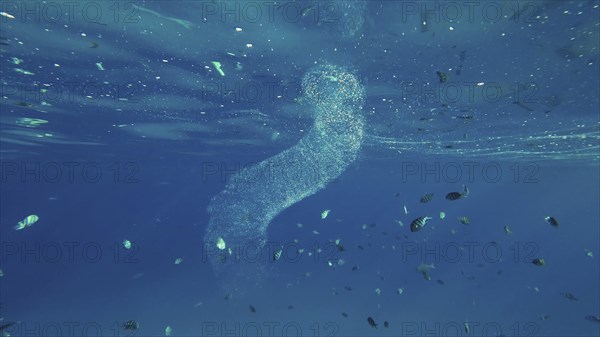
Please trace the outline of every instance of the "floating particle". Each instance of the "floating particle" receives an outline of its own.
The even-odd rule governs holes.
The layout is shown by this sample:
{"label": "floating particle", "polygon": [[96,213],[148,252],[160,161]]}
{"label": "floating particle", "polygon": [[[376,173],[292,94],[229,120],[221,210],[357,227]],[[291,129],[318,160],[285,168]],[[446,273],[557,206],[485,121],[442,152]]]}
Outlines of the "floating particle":
{"label": "floating particle", "polygon": [[236,32],[242,32],[242,28],[238,27],[235,28]]}
{"label": "floating particle", "polygon": [[384,326],[385,328],[389,328],[389,322],[388,321],[384,321]]}
{"label": "floating particle", "polygon": [[381,289],[380,288],[376,288],[375,291],[376,294],[379,295],[381,294]]}
{"label": "floating particle", "polygon": [[12,57],[11,59],[11,63],[16,64],[14,65],[19,65],[19,64],[23,63],[23,60],[16,57]]}
{"label": "floating particle", "polygon": [[39,220],[39,218],[37,215],[33,214],[26,217],[26,218],[19,222],[18,223],[15,227],[15,230],[21,230],[27,227],[29,227],[31,226]]}
{"label": "floating particle", "polygon": [[99,63],[95,63],[96,66],[98,70],[103,71],[106,69],[103,66],[102,62],[97,62]]}
{"label": "floating particle", "polygon": [[346,318],[348,317],[348,314],[344,312],[342,312],[341,315]]}
{"label": "floating particle", "polygon": [[0,277],[3,277],[4,275],[2,270],[0,268]]}
{"label": "floating particle", "polygon": [[396,292],[398,295],[402,295],[404,291],[403,288],[398,288]]}
{"label": "floating particle", "polygon": [[554,227],[559,227],[559,223],[558,222],[554,217],[550,216],[546,216],[545,219],[548,223]]}
{"label": "floating particle", "polygon": [[217,241],[216,245],[219,250],[224,250],[226,248],[226,244],[224,240],[222,239],[224,238],[219,237],[218,239],[217,237]]}
{"label": "floating particle", "polygon": [[590,315],[588,315],[584,317],[587,320],[593,322],[600,323],[600,316]]}
{"label": "floating particle", "polygon": [[439,213],[439,217],[440,219],[444,219],[446,215],[445,212],[444,213],[443,211]]}
{"label": "floating particle", "polygon": [[174,262],[175,265],[178,265],[182,263],[183,262],[183,258],[177,258]]}
{"label": "floating particle", "polygon": [[123,245],[125,249],[129,249],[133,246],[132,245],[131,241],[130,241],[126,239],[125,238],[122,242]]}
{"label": "floating particle", "polygon": [[138,273],[132,276],[130,279],[135,280],[140,278],[145,275],[143,274],[145,273],[141,272],[139,273]]}
{"label": "floating particle", "polygon": [[469,218],[465,216],[461,216],[463,217],[458,217],[458,219],[462,224],[467,225],[469,224]]}
{"label": "floating particle", "polygon": [[370,326],[374,328],[377,328],[377,324],[376,323],[372,317],[368,317],[367,320],[367,321],[369,325]]}
{"label": "floating particle", "polygon": [[247,43],[246,46],[248,48],[252,48],[253,46],[253,44],[249,43]]}
{"label": "floating particle", "polygon": [[327,218],[328,215],[330,211],[331,210],[328,209],[324,210],[321,214],[321,219],[323,219]]}
{"label": "floating particle", "polygon": [[165,336],[171,336],[172,332],[172,328],[169,326],[168,325],[165,329]]}
{"label": "floating particle", "polygon": [[428,220],[432,219],[431,217],[423,216],[422,216],[415,219],[411,222],[410,228],[411,232],[416,232],[421,230],[426,224]]}
{"label": "floating particle", "polygon": [[470,333],[470,326],[468,322],[465,322],[464,325],[465,331],[467,335],[467,337]]}
{"label": "floating particle", "polygon": [[407,209],[407,207],[408,206],[404,205],[404,213],[405,215],[409,213]]}
{"label": "floating particle", "polygon": [[420,198],[420,202],[423,203],[427,203],[433,199],[434,193],[430,193],[426,194]]}
{"label": "floating particle", "polygon": [[249,309],[251,313],[256,313],[256,309],[253,305],[249,305]]}
{"label": "floating particle", "polygon": [[215,69],[221,76],[225,76],[225,74],[221,67],[222,67],[221,63],[217,61],[211,61],[212,64]]}
{"label": "floating particle", "polygon": [[303,224],[301,223],[297,223],[297,227],[299,228],[303,228]]}
{"label": "floating particle", "polygon": [[585,253],[585,255],[591,258],[593,258],[593,254],[592,251],[591,251],[588,249],[584,249]]}
{"label": "floating particle", "polygon": [[320,234],[317,230],[313,230],[312,233],[315,235],[319,235]]}
{"label": "floating particle", "polygon": [[504,228],[505,234],[508,235],[512,234],[512,232],[509,226],[510,225],[505,225]]}

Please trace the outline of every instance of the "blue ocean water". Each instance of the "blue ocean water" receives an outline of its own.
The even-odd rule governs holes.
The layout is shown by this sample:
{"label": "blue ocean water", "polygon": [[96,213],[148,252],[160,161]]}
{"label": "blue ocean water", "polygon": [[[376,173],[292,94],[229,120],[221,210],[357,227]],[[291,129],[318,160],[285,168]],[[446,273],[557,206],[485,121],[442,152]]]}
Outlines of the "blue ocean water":
{"label": "blue ocean water", "polygon": [[[0,2],[0,178],[0,325],[3,336],[600,336],[600,152],[600,3],[594,1],[433,2],[429,1],[7,1]],[[415,232],[410,224],[421,216],[430,218]],[[456,201],[445,196],[458,191]]]}

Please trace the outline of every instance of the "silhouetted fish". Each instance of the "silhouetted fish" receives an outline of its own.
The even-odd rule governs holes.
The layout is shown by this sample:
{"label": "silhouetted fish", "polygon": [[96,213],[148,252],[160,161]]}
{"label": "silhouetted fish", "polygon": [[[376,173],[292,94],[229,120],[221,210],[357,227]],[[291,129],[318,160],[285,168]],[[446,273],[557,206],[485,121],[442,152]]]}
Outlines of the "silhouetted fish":
{"label": "silhouetted fish", "polygon": [[425,195],[420,198],[420,202],[422,203],[426,203],[432,200],[432,199],[434,195],[433,193],[429,193]]}
{"label": "silhouetted fish", "polygon": [[137,321],[133,320],[129,320],[122,324],[121,327],[125,330],[130,330],[134,331],[138,329],[139,327],[139,325]]}

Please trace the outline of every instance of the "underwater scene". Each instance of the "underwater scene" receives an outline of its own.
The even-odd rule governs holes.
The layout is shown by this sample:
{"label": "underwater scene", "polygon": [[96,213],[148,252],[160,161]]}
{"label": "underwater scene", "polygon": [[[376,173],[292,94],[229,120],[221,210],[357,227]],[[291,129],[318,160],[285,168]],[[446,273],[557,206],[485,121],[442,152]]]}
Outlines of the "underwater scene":
{"label": "underwater scene", "polygon": [[519,337],[600,336],[600,0],[477,1],[241,0],[178,0],[0,1],[0,337],[125,336],[461,336]]}

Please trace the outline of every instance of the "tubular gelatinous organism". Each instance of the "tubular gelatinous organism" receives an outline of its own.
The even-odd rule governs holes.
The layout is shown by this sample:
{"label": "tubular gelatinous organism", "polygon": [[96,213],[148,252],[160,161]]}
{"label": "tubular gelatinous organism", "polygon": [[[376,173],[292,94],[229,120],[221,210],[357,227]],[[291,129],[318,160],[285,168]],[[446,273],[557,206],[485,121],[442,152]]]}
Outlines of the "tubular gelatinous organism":
{"label": "tubular gelatinous organism", "polygon": [[[356,159],[363,139],[364,119],[362,108],[364,100],[364,89],[355,75],[337,66],[326,64],[312,69],[305,74],[302,83],[303,93],[314,113],[314,124],[304,137],[294,146],[251,167],[246,168],[231,177],[224,190],[212,199],[208,207],[210,218],[204,242],[204,252],[213,265],[215,271],[230,288],[238,283],[259,280],[263,274],[260,269],[266,260],[263,248],[266,242],[266,232],[269,224],[274,217],[286,208],[315,193],[326,186],[328,182],[337,177]],[[262,258],[257,254],[262,250]]]}

